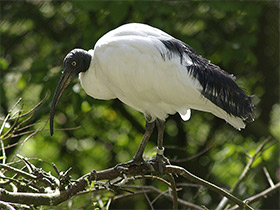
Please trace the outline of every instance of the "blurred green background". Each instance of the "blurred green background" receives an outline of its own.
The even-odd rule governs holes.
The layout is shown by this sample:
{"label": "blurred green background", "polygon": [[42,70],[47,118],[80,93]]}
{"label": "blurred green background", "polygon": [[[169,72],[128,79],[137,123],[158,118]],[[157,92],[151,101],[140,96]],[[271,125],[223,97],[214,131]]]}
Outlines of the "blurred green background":
{"label": "blurred green background", "polygon": [[[142,115],[116,100],[106,101],[97,100],[87,96],[77,80],[72,83],[63,95],[56,112],[55,129],[81,127],[74,130],[56,130],[52,138],[49,133],[49,125],[44,121],[48,119],[51,100],[61,73],[64,56],[74,48],[92,49],[96,41],[105,33],[125,23],[136,22],[145,23],[161,29],[192,46],[199,53],[228,72],[235,75],[239,84],[250,94],[255,95],[254,100],[256,104],[256,120],[240,132],[211,114],[194,111],[190,120],[183,123],[178,114],[170,116],[166,123],[165,138],[166,155],[171,161],[191,157],[206,148],[211,142],[216,141],[208,152],[191,160],[177,163],[191,172],[220,186],[229,189],[236,181],[248,160],[247,153],[252,155],[261,141],[270,136],[274,139],[280,138],[279,70],[279,4],[275,1],[248,1],[244,2],[198,1],[185,2],[137,1],[24,1],[17,2],[1,1],[1,56],[0,60],[1,76],[0,96],[1,102],[1,119],[5,116],[18,99],[22,97],[24,104],[23,109],[27,111],[34,107],[49,92],[48,99],[28,123],[40,122],[26,130],[32,130],[45,126],[44,130],[24,144],[19,153],[24,156],[41,158],[49,162],[54,162],[61,171],[72,167],[72,178],[77,178],[93,169],[101,170],[131,159],[139,146],[144,130],[145,119]],[[278,144],[264,152],[255,164],[245,182],[241,184],[235,195],[244,199],[270,187],[261,168],[265,165],[275,182],[279,182],[279,163]],[[212,210],[222,198],[215,193],[190,187],[185,187],[179,193],[179,197],[199,205],[204,205]],[[150,208],[143,194],[116,201],[111,204],[111,209],[145,209]],[[277,209],[279,204],[279,194],[275,194],[254,205],[263,209]],[[90,209],[90,196],[84,195],[73,200],[73,208]],[[156,131],[145,149],[147,159],[156,153]],[[172,203],[164,198],[155,203],[155,209],[172,208]],[[23,135],[5,141],[5,145],[22,141],[27,135]],[[17,150],[16,146],[6,150],[8,158]],[[154,185],[164,189],[160,184],[154,181],[146,181],[141,183]],[[34,163],[38,166],[54,171],[42,162]],[[113,194],[103,193],[104,202]],[[178,177],[176,182],[187,182]]]}

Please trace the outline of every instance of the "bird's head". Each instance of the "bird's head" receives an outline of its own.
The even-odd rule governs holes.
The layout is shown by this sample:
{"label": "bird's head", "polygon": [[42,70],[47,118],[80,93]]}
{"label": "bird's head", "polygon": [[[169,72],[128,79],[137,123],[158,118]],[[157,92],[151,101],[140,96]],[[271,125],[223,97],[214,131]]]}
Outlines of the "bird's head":
{"label": "bird's head", "polygon": [[80,72],[84,72],[88,70],[89,68],[92,57],[88,52],[82,49],[74,49],[68,53],[64,59],[64,68],[58,84],[53,97],[52,102],[50,113],[50,134],[53,135],[53,121],[56,107],[60,98],[62,94],[66,88],[70,83]]}

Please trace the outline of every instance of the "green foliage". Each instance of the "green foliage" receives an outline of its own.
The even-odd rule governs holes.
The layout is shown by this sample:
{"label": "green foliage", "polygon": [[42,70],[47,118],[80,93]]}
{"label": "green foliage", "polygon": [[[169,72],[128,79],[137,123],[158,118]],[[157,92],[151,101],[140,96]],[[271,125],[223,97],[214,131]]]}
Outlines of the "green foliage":
{"label": "green foliage", "polygon": [[[249,94],[255,94],[257,107],[256,111],[257,117],[256,121],[248,125],[246,130],[239,132],[210,114],[193,111],[191,119],[187,122],[182,122],[178,115],[171,116],[166,124],[165,143],[167,156],[171,159],[180,159],[197,154],[214,140],[215,142],[208,152],[192,160],[179,164],[201,177],[207,178],[222,187],[230,187],[234,184],[247,162],[246,153],[251,154],[256,148],[260,140],[270,135],[279,139],[280,135],[279,86],[277,64],[279,56],[279,42],[275,26],[266,24],[277,23],[278,19],[276,4],[268,2],[232,1],[223,2],[215,1],[130,1],[29,1],[25,2],[7,1],[1,2],[1,20],[0,24],[1,40],[1,56],[0,60],[1,76],[0,81],[1,117],[5,116],[13,104],[22,96],[25,105],[23,109],[28,110],[37,103],[48,93],[50,96],[38,114],[33,116],[33,122],[48,120],[51,99],[62,70],[62,62],[65,55],[75,47],[91,49],[99,38],[108,31],[122,24],[132,22],[143,22],[159,28],[187,43],[204,56],[227,71],[237,76],[237,80]],[[20,151],[23,156],[40,158],[55,163],[61,171],[72,167],[72,176],[76,178],[94,169],[101,170],[131,159],[135,153],[141,140],[144,128],[144,119],[142,115],[117,101],[104,101],[93,99],[86,95],[77,79],[66,91],[58,105],[55,118],[55,132],[53,138],[49,134],[48,123],[42,132],[24,144]],[[277,180],[276,173],[277,162],[274,160],[278,153],[276,145],[270,149],[266,150],[253,166],[256,170],[251,175],[251,182],[247,181],[239,193],[245,198],[263,189],[267,184],[266,177],[256,174],[264,160],[271,171],[273,180]],[[219,198],[216,194],[202,193],[195,199],[197,191],[185,187],[181,195],[187,200],[212,209]],[[149,208],[144,196],[139,196],[128,199],[132,209]],[[151,157],[155,152],[156,136],[155,132],[145,151],[146,157]],[[90,205],[89,196],[82,196],[73,200],[81,206],[87,201]],[[165,208],[170,205],[169,201],[163,199],[156,204],[156,208]],[[112,203],[113,208],[128,208],[121,202]],[[9,158],[15,149],[7,149]],[[264,208],[272,208],[272,203],[267,206],[258,205]],[[113,194],[103,194],[105,200]],[[20,141],[22,137],[17,137],[13,141]],[[160,184],[156,184],[160,189],[164,186]],[[5,141],[6,146],[12,143]],[[78,128],[66,130],[64,128]],[[276,198],[272,197],[273,204]],[[31,129],[37,129],[36,125]]]}

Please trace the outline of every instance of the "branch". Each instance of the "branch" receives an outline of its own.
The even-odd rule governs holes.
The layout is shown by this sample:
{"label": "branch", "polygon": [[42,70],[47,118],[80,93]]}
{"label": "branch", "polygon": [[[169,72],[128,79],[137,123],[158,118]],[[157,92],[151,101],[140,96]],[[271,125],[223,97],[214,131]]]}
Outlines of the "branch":
{"label": "branch", "polygon": [[[4,189],[0,189],[0,200],[10,202],[14,202],[27,204],[40,205],[55,205],[59,204],[75,195],[79,192],[84,190],[92,181],[106,180],[110,180],[114,179],[118,177],[123,177],[123,173],[127,175],[132,176],[145,173],[149,173],[149,169],[147,168],[146,164],[135,165],[128,163],[116,165],[115,167],[100,171],[96,171],[94,170],[78,179],[77,181],[71,183],[66,187],[64,191],[56,189],[54,192],[48,193],[40,193],[10,192]],[[192,174],[183,168],[179,167],[180,166],[167,165],[164,170],[165,173],[172,174],[178,174],[191,181],[195,182],[228,198],[241,207],[245,207],[250,208],[247,204],[242,201],[229,193],[215,185],[204,180]],[[156,163],[148,162],[154,167],[155,171],[154,173],[158,173],[158,167]]]}
{"label": "branch", "polygon": [[37,177],[22,170],[20,170],[11,166],[4,164],[0,164],[0,168],[3,168],[9,171],[11,171],[21,175],[24,177],[31,179],[36,179]]}
{"label": "branch", "polygon": [[17,210],[14,208],[12,208],[14,207],[10,205],[10,204],[0,201],[0,208],[4,210]]}
{"label": "branch", "polygon": [[[233,186],[229,192],[233,194],[239,185],[245,178],[250,170],[252,165],[254,162],[259,156],[264,149],[265,145],[269,142],[271,138],[269,137],[268,137],[258,146],[253,156],[249,156],[250,158],[244,169],[238,179]],[[225,206],[227,202],[227,198],[225,196],[220,202],[217,207],[216,210],[220,210]]]}
{"label": "branch", "polygon": [[[168,186],[169,192],[159,190],[152,187],[148,188],[143,186],[140,191],[120,196],[119,198],[140,193],[145,195],[152,209],[153,204],[159,197],[163,196],[173,201],[173,209],[178,209],[178,204],[200,210],[205,209],[193,204],[178,198],[176,185],[173,175],[179,175],[195,183],[203,186],[227,198],[237,204],[239,208],[245,209],[247,208],[252,209],[248,204],[267,195],[276,191],[279,187],[279,183],[274,185],[266,169],[264,168],[267,178],[271,186],[270,188],[255,196],[253,196],[243,201],[234,196],[233,193],[225,190],[192,174],[182,167],[171,165],[164,166],[163,170],[164,174],[168,176],[169,182],[162,178],[156,175],[160,175],[157,161],[156,163],[152,159],[137,165],[130,162],[119,164],[114,167],[100,171],[93,170],[89,173],[72,182],[70,175],[70,168],[65,172],[59,172],[57,168],[53,165],[58,177],[57,178],[30,163],[28,159],[17,155],[21,163],[26,164],[21,170],[11,166],[14,162],[6,164],[5,161],[0,166],[3,169],[1,173],[1,179],[6,180],[1,186],[5,186],[9,184],[10,188],[0,188],[0,195],[1,205],[8,209],[10,205],[13,209],[15,204],[41,205],[49,205],[47,206],[57,205],[69,199],[75,195],[87,192],[87,188],[91,192],[101,190],[99,189],[114,191],[115,188],[117,191],[122,190],[126,183],[138,179],[150,178],[159,180]],[[249,161],[232,190],[233,192],[245,177],[254,161],[265,149],[264,147],[269,140],[267,138],[257,149],[255,154]],[[15,134],[15,130],[20,131],[30,127],[28,125],[23,127],[20,126],[31,118],[30,117],[18,125],[15,123],[12,130],[8,131]],[[40,128],[33,132],[21,143],[19,148],[16,153],[27,140],[38,133],[42,129]],[[158,193],[157,197],[152,201],[147,197],[149,192]],[[24,115],[19,115],[17,118],[9,117],[5,119],[3,124],[10,118],[17,120]],[[102,209],[106,208],[99,198],[98,202],[102,204]],[[111,198],[106,207],[108,209],[112,200]],[[28,112],[32,115],[36,108]],[[5,150],[2,140],[2,153]],[[101,180],[106,180],[106,182],[101,182]],[[147,167],[148,164],[153,167]],[[115,195],[114,199],[119,197]],[[3,131],[3,126],[0,131]]]}
{"label": "branch", "polygon": [[[278,182],[278,183],[274,185],[274,186],[267,189],[259,193],[244,200],[244,202],[248,202],[246,203],[250,204],[254,203],[261,199],[265,198],[269,195],[275,192],[280,189],[280,182]],[[239,207],[235,205],[231,208],[227,210],[234,210],[239,208]]]}
{"label": "branch", "polygon": [[172,174],[167,174],[171,184],[171,188],[173,196],[173,209],[176,210],[178,209],[178,201],[177,203],[178,197],[176,187],[175,179],[174,178]]}
{"label": "branch", "polygon": [[167,165],[165,169],[165,172],[175,174],[179,174],[179,175],[184,177],[205,187],[222,195],[226,197],[230,200],[237,204],[240,207],[246,207],[250,209],[253,209],[245,203],[244,202],[233,195],[217,186],[198,177],[192,174],[185,169],[179,166]]}
{"label": "branch", "polygon": [[[146,186],[128,185],[127,185],[122,186],[128,188],[143,189],[147,192],[154,192],[159,194],[160,195],[165,197],[171,201],[173,201],[173,196],[167,193],[163,192],[155,187],[153,186]],[[199,206],[192,203],[186,201],[182,199],[178,198],[177,202],[182,205],[188,207],[190,207],[192,209],[201,210],[205,210],[205,209]],[[120,199],[129,196],[133,196],[133,195],[142,193],[144,193],[139,190],[140,191],[137,191],[132,194],[130,193],[131,194],[118,195],[113,197],[114,200]]]}

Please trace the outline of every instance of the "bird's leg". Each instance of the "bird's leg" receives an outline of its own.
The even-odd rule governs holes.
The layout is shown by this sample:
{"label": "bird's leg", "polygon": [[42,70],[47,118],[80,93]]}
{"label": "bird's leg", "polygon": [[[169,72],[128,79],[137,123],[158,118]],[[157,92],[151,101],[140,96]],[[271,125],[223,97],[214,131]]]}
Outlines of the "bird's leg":
{"label": "bird's leg", "polygon": [[146,120],[146,127],[145,132],[143,136],[143,138],[137,151],[133,159],[134,162],[142,162],[143,160],[143,156],[144,150],[149,139],[153,131],[155,124],[154,120],[153,122],[148,122],[150,121]]}
{"label": "bird's leg", "polygon": [[147,166],[147,167],[150,171],[154,171],[154,169],[152,165],[144,161],[143,156],[144,150],[149,139],[153,131],[155,124],[155,122],[150,122],[148,118],[146,121],[146,129],[139,147],[133,159],[125,163],[118,164],[116,167],[116,169],[118,169],[122,170],[132,165],[139,165],[143,164]]}
{"label": "bird's leg", "polygon": [[158,129],[158,133],[157,148],[157,155],[163,155],[164,151],[163,142],[164,130],[165,126],[165,122],[161,120],[157,119],[156,121],[156,125]]}
{"label": "bird's leg", "polygon": [[158,129],[158,133],[157,148],[157,154],[155,158],[156,161],[158,162],[159,170],[160,173],[163,174],[163,164],[170,164],[169,160],[164,156],[163,138],[164,134],[165,122],[163,120],[157,119],[156,121],[156,125]]}

